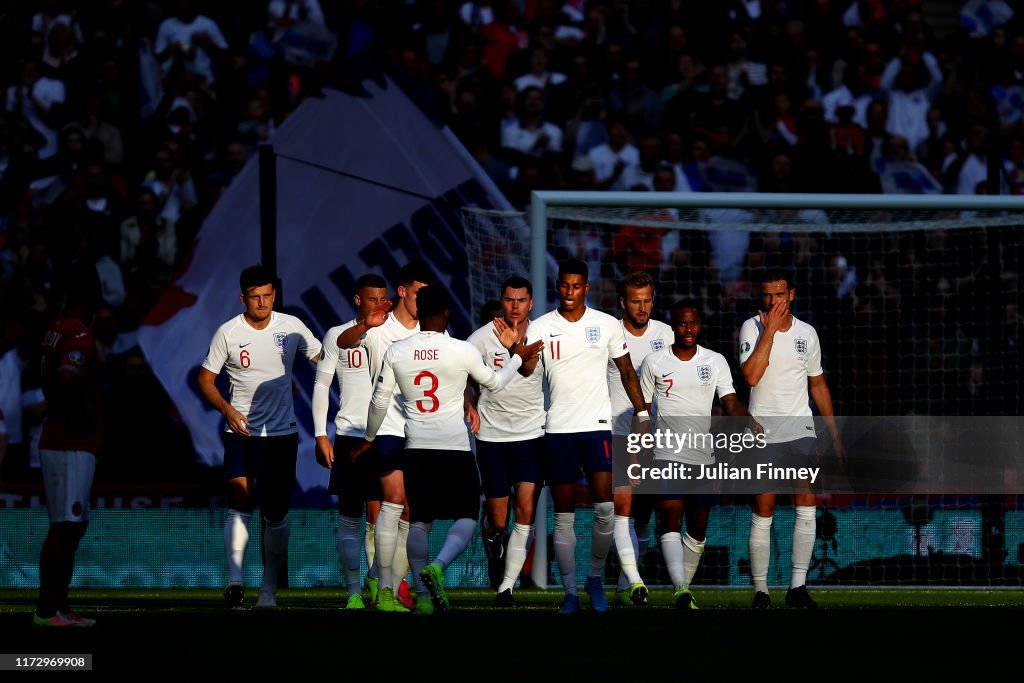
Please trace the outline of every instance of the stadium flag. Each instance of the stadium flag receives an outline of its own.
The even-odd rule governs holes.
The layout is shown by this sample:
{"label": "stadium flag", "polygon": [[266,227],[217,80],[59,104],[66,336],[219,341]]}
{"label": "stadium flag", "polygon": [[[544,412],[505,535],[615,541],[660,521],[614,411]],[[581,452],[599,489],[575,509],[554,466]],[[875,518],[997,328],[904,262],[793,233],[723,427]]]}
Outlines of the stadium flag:
{"label": "stadium flag", "polygon": [[942,194],[942,186],[923,165],[917,162],[908,160],[899,160],[884,163],[880,176],[883,193],[904,194]]}
{"label": "stadium flag", "polygon": [[[477,316],[468,309],[468,265],[458,208],[467,205],[506,210],[511,206],[451,132],[428,117],[387,74],[380,72],[355,79],[307,100],[290,115],[271,140],[278,157],[278,272],[283,282],[284,312],[299,316],[320,339],[328,328],[353,318],[352,285],[361,273],[377,272],[392,282],[399,268],[411,260],[424,260],[452,293],[451,331],[458,336],[468,335]],[[240,270],[260,260],[258,164],[255,157],[249,161],[208,216],[179,275],[148,316],[138,334],[141,348],[187,424],[200,459],[211,466],[222,462],[221,432],[224,419],[201,399],[194,384],[214,330],[232,316],[242,313],[237,280]],[[327,471],[315,463],[310,400],[315,367],[302,358],[295,359],[295,410],[300,436],[298,481],[308,503],[326,502]]]}

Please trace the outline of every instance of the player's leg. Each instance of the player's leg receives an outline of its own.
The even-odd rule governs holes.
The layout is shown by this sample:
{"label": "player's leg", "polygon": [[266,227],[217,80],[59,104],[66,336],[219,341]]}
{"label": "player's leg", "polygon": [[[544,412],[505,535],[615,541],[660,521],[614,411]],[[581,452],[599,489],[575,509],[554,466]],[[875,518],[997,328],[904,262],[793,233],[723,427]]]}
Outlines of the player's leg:
{"label": "player's leg", "polygon": [[492,588],[497,589],[503,578],[505,559],[505,532],[508,524],[509,504],[509,493],[511,485],[505,460],[510,454],[508,444],[501,442],[489,442],[477,440],[476,456],[477,466],[480,472],[485,499],[481,535],[488,562],[488,577]]}
{"label": "player's leg", "polygon": [[576,537],[574,528],[577,484],[582,474],[572,434],[547,434],[544,438],[544,475],[549,484],[552,500],[554,522],[553,537],[553,547],[565,595],[560,613],[569,614],[577,612],[579,606],[575,562]]}
{"label": "player's leg", "polygon": [[510,455],[508,462],[509,478],[513,481],[515,522],[507,543],[503,576],[499,586],[495,604],[499,606],[513,606],[512,591],[527,559],[533,534],[536,504],[542,482],[540,461],[542,444],[541,437],[516,443],[516,452]]}
{"label": "player's leg", "polygon": [[290,497],[294,488],[298,441],[298,434],[258,438],[261,448],[257,481],[262,516],[265,523],[264,532],[264,570],[257,607],[276,607],[276,595],[281,570],[286,562],[290,532],[288,514]]}
{"label": "player's leg", "polygon": [[[365,482],[357,464],[352,462],[345,456],[336,460],[330,474],[330,482],[328,490],[338,496],[339,522],[337,543],[344,581],[347,590],[346,609],[361,609],[365,607],[361,593],[360,578],[360,528],[366,490]],[[334,453],[347,454],[351,449],[355,440],[351,437],[339,436],[335,438]]]}
{"label": "player's leg", "polygon": [[591,599],[591,606],[595,611],[602,612],[607,611],[608,605],[604,589],[604,572],[614,532],[613,469],[610,432],[593,432],[583,435],[578,435],[582,450],[581,458],[594,506],[594,520],[592,530],[592,549],[590,566],[587,576],[585,587]]}
{"label": "player's leg", "polygon": [[364,552],[368,569],[363,584],[364,595],[371,605],[376,603],[379,586],[379,572],[376,560],[375,527],[381,508],[382,498],[379,479],[373,474],[369,474],[368,485],[369,491],[365,505],[366,523],[364,529]]}
{"label": "player's leg", "polygon": [[638,567],[642,567],[644,558],[649,548],[650,540],[650,525],[653,513],[657,505],[658,499],[657,494],[634,492],[632,503],[632,518],[631,537],[633,541]]}
{"label": "player's leg", "polygon": [[614,516],[613,529],[613,537],[616,551],[620,564],[619,582],[616,591],[616,599],[626,604],[646,604],[647,590],[641,578],[638,570],[634,540],[631,536],[632,487],[628,485],[622,486],[615,486],[613,493]]}
{"label": "player's leg", "polygon": [[69,604],[68,592],[74,568],[75,554],[87,527],[89,515],[89,494],[95,469],[95,457],[90,453],[79,451],[56,451],[43,449],[39,452],[50,525],[40,555],[40,587],[39,598],[33,621],[34,625],[52,627],[87,627],[95,625],[95,620],[80,616],[72,610]]}
{"label": "player's leg", "polygon": [[227,603],[234,607],[240,606],[244,599],[244,585],[243,562],[250,536],[249,528],[253,507],[254,480],[257,469],[257,455],[246,438],[232,433],[225,433],[221,436],[224,447],[224,467],[227,483],[228,509],[223,532],[226,562],[229,576],[228,583],[224,591],[224,597]]}
{"label": "player's leg", "polygon": [[685,577],[683,549],[681,535],[683,512],[683,504],[682,495],[677,493],[665,493],[659,497],[658,507],[659,525],[662,534],[659,539],[661,551],[672,584],[674,598],[684,600],[682,591],[686,590],[687,582]]}
{"label": "player's leg", "polygon": [[384,611],[397,611],[394,591],[396,578],[393,574],[392,568],[397,550],[400,520],[405,509],[406,500],[404,480],[404,450],[400,447],[402,440],[396,437],[380,436],[366,455],[374,458],[375,467],[378,471],[382,498],[381,508],[375,527],[376,562],[379,573],[378,609]]}
{"label": "player's leg", "polygon": [[[792,570],[790,587],[786,596],[786,606],[800,608],[814,608],[818,605],[809,594],[806,585],[806,578],[816,539],[816,497],[807,487],[801,486],[801,491],[793,495],[795,514],[792,543]],[[815,467],[817,462],[817,444],[815,438],[809,437],[790,442],[790,461],[786,465],[792,464],[797,467]]]}
{"label": "player's leg", "polygon": [[681,543],[683,578],[683,588],[685,595],[681,593],[677,595],[676,602],[677,606],[686,609],[697,609],[697,604],[689,590],[690,586],[697,571],[705,547],[707,527],[711,505],[717,501],[717,496],[705,494],[691,494],[684,497],[683,505],[685,520],[685,532],[682,536]]}
{"label": "player's leg", "polygon": [[404,481],[406,497],[406,508],[410,517],[410,525],[407,543],[407,555],[413,571],[416,598],[415,605],[417,614],[433,614],[433,607],[428,588],[419,575],[429,563],[428,539],[432,527],[433,515],[431,508],[432,475],[436,464],[432,458],[433,451],[422,449],[406,449],[405,454]]}
{"label": "player's leg", "polygon": [[771,528],[776,497],[774,492],[753,495],[751,503],[752,509],[750,532],[748,541],[750,561],[751,575],[754,591],[754,599],[751,607],[758,608],[766,608],[771,606],[767,583],[767,575],[770,562],[771,536]]}

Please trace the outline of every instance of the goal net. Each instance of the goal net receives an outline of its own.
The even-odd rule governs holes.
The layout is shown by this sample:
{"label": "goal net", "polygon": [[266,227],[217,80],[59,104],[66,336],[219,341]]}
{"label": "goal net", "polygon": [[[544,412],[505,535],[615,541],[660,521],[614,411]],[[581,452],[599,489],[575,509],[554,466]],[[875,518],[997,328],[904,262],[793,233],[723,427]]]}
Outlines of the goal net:
{"label": "goal net", "polygon": [[[546,196],[542,212],[522,213],[471,209],[463,211],[475,311],[499,296],[500,283],[509,275],[530,275],[535,286],[535,316],[551,309],[558,261],[577,257],[589,265],[591,288],[587,305],[620,317],[618,283],[628,272],[648,271],[655,281],[655,316],[663,320],[673,301],[695,298],[703,309],[701,345],[720,352],[730,361],[739,398],[746,402],[749,390],[738,371],[737,344],[739,326],[758,311],[760,275],[768,268],[781,267],[795,279],[794,315],[816,327],[821,343],[823,364],[837,416],[939,416],[951,420],[975,416],[1018,416],[1022,414],[1020,383],[1022,335],[1021,280],[1024,210],[1010,198],[964,197],[896,198],[889,196],[847,198],[747,195],[730,204],[722,195],[661,196],[651,193],[573,193],[560,202]],[[964,493],[853,490],[821,496],[810,582],[844,584],[893,584],[1020,585],[1024,570],[1024,465],[1006,486]],[[749,586],[747,497],[735,495],[713,510],[699,581]],[[771,583],[785,584],[789,580],[792,510],[781,498],[773,527]],[[665,579],[652,519],[651,549],[642,561],[650,584]],[[580,543],[589,542],[589,525],[578,517]],[[540,262],[530,244],[545,245]],[[539,223],[544,241],[532,239]],[[552,562],[548,578],[558,577]]]}

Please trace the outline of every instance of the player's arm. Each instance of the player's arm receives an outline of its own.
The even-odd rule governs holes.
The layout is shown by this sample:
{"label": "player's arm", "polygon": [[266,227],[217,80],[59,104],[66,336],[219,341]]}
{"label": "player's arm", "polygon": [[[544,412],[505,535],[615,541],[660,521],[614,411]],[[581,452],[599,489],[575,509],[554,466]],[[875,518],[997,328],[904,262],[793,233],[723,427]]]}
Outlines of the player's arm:
{"label": "player's arm", "polygon": [[338,360],[338,355],[331,347],[335,345],[329,340],[330,332],[324,341],[322,354],[315,375],[312,399],[312,412],[315,440],[315,456],[318,463],[328,469],[332,468],[334,458],[333,445],[327,435],[327,426],[330,388],[335,377]]}
{"label": "player's arm", "polygon": [[653,361],[652,363],[649,356],[642,361],[639,373],[639,379],[641,391],[645,406],[648,413],[651,409],[656,390],[657,379]]}
{"label": "player's arm", "polygon": [[640,413],[648,410],[648,405],[644,399],[636,372],[633,368],[629,353],[628,352],[612,360],[619,371],[620,378],[627,395],[634,408],[634,413]]}
{"label": "player's arm", "polygon": [[809,393],[831,437],[834,451],[841,465],[846,465],[846,452],[841,440],[835,419],[831,395],[823,373],[815,376],[808,377],[808,385]]}
{"label": "player's arm", "polygon": [[480,426],[480,418],[477,409],[477,399],[475,393],[470,389],[469,382],[464,391],[464,408],[465,414],[464,419],[469,428],[471,433],[478,433]]}
{"label": "player's arm", "polygon": [[368,409],[367,425],[364,440],[353,448],[349,458],[353,460],[367,451],[376,437],[377,433],[385,418],[397,385],[392,362],[392,355],[390,351],[384,357],[379,378],[378,379]]}
{"label": "player's arm", "polygon": [[337,340],[337,344],[339,348],[354,348],[360,346],[364,337],[370,329],[381,326],[386,320],[392,303],[389,299],[380,307],[376,309],[364,318],[359,318],[354,325],[350,327],[340,334]]}
{"label": "player's arm", "polygon": [[[744,378],[751,387],[757,386],[768,367],[775,332],[779,330],[785,321],[788,311],[784,301],[780,301],[767,313],[759,311],[760,320],[763,331],[758,338],[756,334],[757,328],[751,321],[747,321],[741,330],[741,371]],[[746,358],[742,357],[746,353],[744,344],[749,344],[753,349]]]}
{"label": "player's arm", "polygon": [[300,348],[307,359],[315,365],[317,365],[322,356],[323,347],[321,343],[305,325],[299,322]]}
{"label": "player's arm", "polygon": [[224,416],[229,427],[233,432],[245,436],[251,435],[247,429],[248,422],[247,418],[231,405],[221,394],[215,385],[217,374],[202,366],[199,372],[197,384],[200,395]]}

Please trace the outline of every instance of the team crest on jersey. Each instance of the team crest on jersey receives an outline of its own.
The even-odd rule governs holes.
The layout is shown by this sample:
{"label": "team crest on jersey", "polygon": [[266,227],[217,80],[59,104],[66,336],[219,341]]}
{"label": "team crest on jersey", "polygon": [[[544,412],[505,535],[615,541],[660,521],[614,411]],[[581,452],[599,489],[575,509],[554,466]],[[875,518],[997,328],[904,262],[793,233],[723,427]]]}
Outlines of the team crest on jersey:
{"label": "team crest on jersey", "polygon": [[598,326],[586,327],[586,338],[589,343],[593,344],[597,343],[600,339],[601,336],[600,329]]}
{"label": "team crest on jersey", "polygon": [[652,350],[656,352],[662,350],[664,347],[664,340],[660,339],[656,339],[651,341]]}
{"label": "team crest on jersey", "polygon": [[711,365],[701,365],[697,367],[698,378],[703,385],[707,385],[711,382],[713,374]]}
{"label": "team crest on jersey", "polygon": [[85,359],[84,355],[81,351],[77,350],[72,350],[68,355],[69,361],[79,366],[83,366],[85,363]]}
{"label": "team crest on jersey", "polygon": [[806,356],[808,352],[808,347],[807,340],[802,338],[796,338],[794,342],[796,353],[801,356]]}
{"label": "team crest on jersey", "polygon": [[279,354],[284,355],[285,351],[285,347],[287,338],[287,334],[282,332],[274,332],[273,335],[275,345],[278,349]]}
{"label": "team crest on jersey", "polygon": [[740,350],[741,354],[744,354],[750,351],[751,346],[749,342],[747,341],[743,341],[740,346]]}

